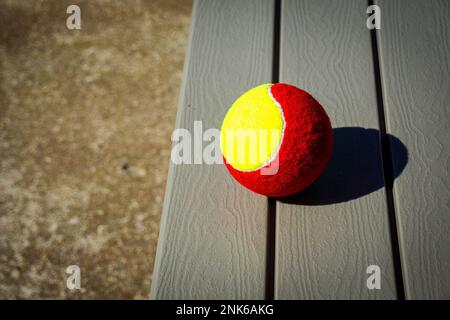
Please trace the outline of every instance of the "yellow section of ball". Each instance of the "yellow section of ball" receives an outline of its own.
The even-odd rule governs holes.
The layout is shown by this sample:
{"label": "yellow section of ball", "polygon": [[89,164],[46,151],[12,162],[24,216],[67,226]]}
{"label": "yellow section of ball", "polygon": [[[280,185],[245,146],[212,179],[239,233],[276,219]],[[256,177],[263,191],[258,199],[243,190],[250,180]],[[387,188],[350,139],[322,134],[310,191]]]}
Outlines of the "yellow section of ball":
{"label": "yellow section of ball", "polygon": [[248,91],[238,98],[227,112],[221,127],[221,149],[226,161],[234,168],[241,171],[252,171],[257,170],[268,164],[276,155],[280,147],[284,128],[284,118],[281,108],[274,100],[269,92],[271,84],[263,84]]}

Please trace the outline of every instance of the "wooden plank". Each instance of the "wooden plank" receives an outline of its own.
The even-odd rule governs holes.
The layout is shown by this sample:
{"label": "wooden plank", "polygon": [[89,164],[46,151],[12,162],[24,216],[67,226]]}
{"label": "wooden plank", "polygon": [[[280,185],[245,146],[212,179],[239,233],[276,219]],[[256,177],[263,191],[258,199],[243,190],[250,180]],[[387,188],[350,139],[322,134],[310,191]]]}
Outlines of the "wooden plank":
{"label": "wooden plank", "polygon": [[[450,161],[448,144],[450,139],[450,5],[448,1],[395,0],[397,1],[378,1],[382,15],[382,24],[378,34],[380,59],[387,124],[387,131],[401,139],[408,148],[409,160],[403,172],[394,182],[394,190],[406,297],[410,299],[450,299],[450,197]],[[398,156],[394,151],[393,156],[394,171],[400,161]]]}
{"label": "wooden plank", "polygon": [[[231,178],[224,165],[170,165],[169,174],[152,288],[151,297],[164,299],[263,299],[265,295],[266,240],[267,231],[267,199],[244,189]],[[176,127],[192,130],[194,121],[202,120],[204,129],[219,128],[227,110],[234,100],[244,92],[258,84],[271,82],[273,23],[273,0],[222,1],[195,1],[194,5],[190,44],[185,71],[185,75]]]}
{"label": "wooden plank", "polygon": [[[394,274],[393,258],[379,142],[377,103],[370,33],[366,26],[366,17],[367,2],[358,0],[337,1],[327,0],[312,0],[308,1],[286,0],[282,2],[280,81],[294,84],[309,91],[325,108],[330,116],[334,131],[335,142],[332,158],[324,174],[308,189],[293,198],[277,200],[277,226],[275,292],[276,298],[286,299],[394,299],[397,295]],[[381,269],[381,290],[368,290],[366,283],[368,276],[366,272],[369,265],[378,265]]]}

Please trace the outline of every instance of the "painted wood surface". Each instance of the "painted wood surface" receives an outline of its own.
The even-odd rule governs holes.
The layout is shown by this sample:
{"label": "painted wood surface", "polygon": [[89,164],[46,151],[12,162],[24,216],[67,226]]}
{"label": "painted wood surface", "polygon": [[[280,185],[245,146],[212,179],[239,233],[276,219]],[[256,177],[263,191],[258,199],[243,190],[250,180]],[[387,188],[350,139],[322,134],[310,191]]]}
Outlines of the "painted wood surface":
{"label": "painted wood surface", "polygon": [[[367,2],[358,0],[335,1],[329,0],[284,0],[282,4],[281,31],[280,81],[290,83],[305,89],[318,99],[330,116],[334,131],[335,144],[332,158],[324,174],[309,188],[295,197],[277,201],[277,224],[275,297],[281,299],[396,299],[396,291],[387,206],[382,170],[378,128],[378,116],[370,33],[366,26],[366,17]],[[370,276],[366,272],[368,265],[378,265],[382,271],[381,290],[367,290],[366,279]]]}
{"label": "painted wood surface", "polygon": [[[410,299],[450,299],[450,293],[450,178],[449,174],[450,166],[449,149],[450,133],[450,3],[446,0],[421,1],[417,0],[397,0],[395,1],[378,1],[382,15],[382,24],[378,34],[379,49],[388,132],[400,138],[407,147],[409,155],[407,166],[394,183],[394,194],[398,221],[403,272],[405,285],[406,297]],[[400,160],[397,154],[393,153],[394,171]]]}
{"label": "painted wood surface", "polygon": [[[155,267],[151,297],[161,299],[261,299],[265,297],[266,238],[267,228],[267,199],[252,193],[234,182],[223,165],[170,165],[169,173]],[[234,100],[244,92],[260,83],[266,83],[271,81],[274,1],[270,0],[224,1],[195,1],[194,6],[190,43],[186,60],[184,83],[182,89],[176,127],[189,129],[192,133],[194,121],[201,120],[204,129],[219,128],[227,110]]]}

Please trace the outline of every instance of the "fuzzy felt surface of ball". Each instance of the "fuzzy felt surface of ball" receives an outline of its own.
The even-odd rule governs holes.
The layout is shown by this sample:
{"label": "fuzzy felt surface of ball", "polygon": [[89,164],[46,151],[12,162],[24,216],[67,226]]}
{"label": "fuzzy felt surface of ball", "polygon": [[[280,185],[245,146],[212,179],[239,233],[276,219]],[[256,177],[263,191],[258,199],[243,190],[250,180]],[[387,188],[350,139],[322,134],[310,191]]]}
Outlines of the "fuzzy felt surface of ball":
{"label": "fuzzy felt surface of ball", "polygon": [[230,173],[240,184],[257,193],[270,197],[278,197],[289,196],[302,190],[315,181],[325,168],[331,156],[333,142],[332,127],[328,116],[322,106],[307,92],[289,84],[278,83],[261,85],[250,90],[237,99],[227,112],[221,127],[221,149],[225,164]]}

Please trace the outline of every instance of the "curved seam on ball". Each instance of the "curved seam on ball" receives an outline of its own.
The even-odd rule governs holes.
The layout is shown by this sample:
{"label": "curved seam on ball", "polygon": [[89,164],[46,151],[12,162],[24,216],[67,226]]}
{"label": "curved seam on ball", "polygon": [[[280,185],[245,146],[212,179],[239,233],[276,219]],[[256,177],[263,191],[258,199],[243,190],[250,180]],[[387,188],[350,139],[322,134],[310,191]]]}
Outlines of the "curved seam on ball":
{"label": "curved seam on ball", "polygon": [[286,128],[286,119],[284,118],[284,114],[283,109],[280,104],[277,100],[273,95],[271,89],[273,85],[272,83],[267,89],[267,91],[274,104],[276,105],[281,116],[281,132],[280,141],[278,144],[278,146],[271,157],[271,158],[255,169],[249,170],[244,170],[235,168],[230,162],[230,164],[233,168],[242,172],[252,172],[260,170],[271,163],[277,156],[280,151],[284,136],[284,131]]}
{"label": "curved seam on ball", "polygon": [[284,137],[284,133],[286,126],[286,122],[282,108],[279,102],[276,100],[271,91],[271,86],[272,88],[273,84],[269,84],[267,88],[267,92],[271,100],[275,105],[280,113],[282,125],[281,130],[281,134],[280,136],[278,145],[276,149],[272,154],[269,160],[265,161],[259,166],[257,168],[251,169],[242,169],[235,167],[233,163],[229,162],[228,161],[224,155],[224,160],[233,168],[241,172],[254,172],[260,170],[270,164],[277,156],[281,148],[283,141]]}
{"label": "curved seam on ball", "polygon": [[277,156],[281,148],[283,142],[284,136],[284,132],[286,127],[286,123],[284,115],[284,113],[281,106],[277,100],[276,100],[271,91],[271,87],[274,85],[272,83],[268,88],[268,93],[271,99],[277,107],[280,113],[282,121],[282,125],[281,132],[280,141],[276,149],[270,159],[262,164],[262,165],[254,169],[248,170],[238,169],[234,167],[230,162],[230,164],[233,168],[242,172],[252,172],[257,171],[263,168],[271,163]]}
{"label": "curved seam on ball", "polygon": [[261,168],[267,165],[273,161],[277,156],[278,155],[282,145],[284,137],[284,133],[286,126],[286,121],[284,115],[284,113],[282,107],[278,101],[276,100],[271,91],[273,84],[268,87],[268,92],[270,97],[278,108],[281,115],[282,121],[281,135],[279,144],[271,159],[264,165]]}

